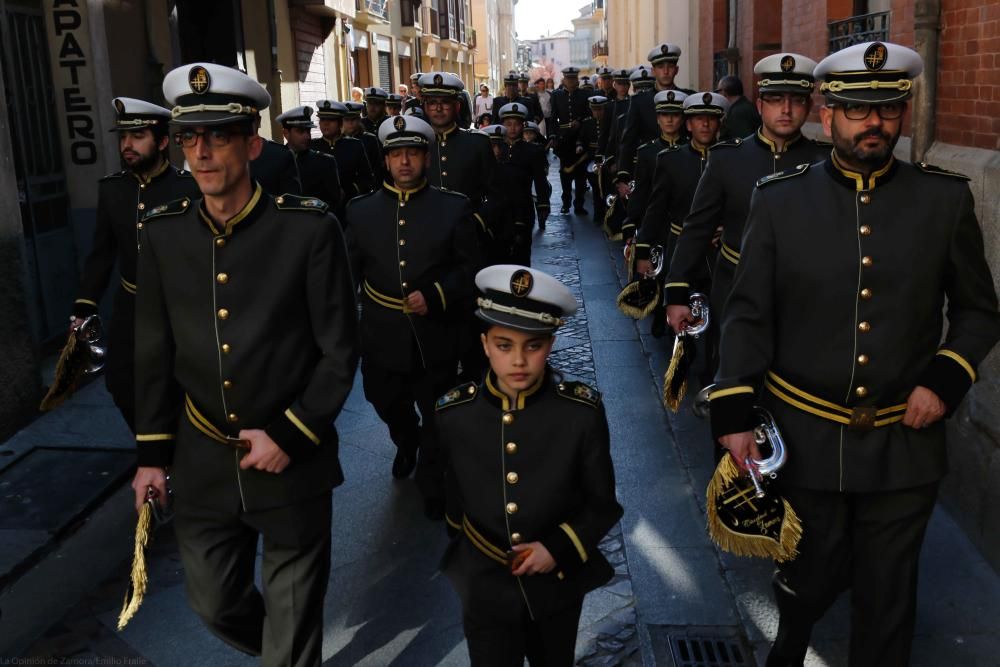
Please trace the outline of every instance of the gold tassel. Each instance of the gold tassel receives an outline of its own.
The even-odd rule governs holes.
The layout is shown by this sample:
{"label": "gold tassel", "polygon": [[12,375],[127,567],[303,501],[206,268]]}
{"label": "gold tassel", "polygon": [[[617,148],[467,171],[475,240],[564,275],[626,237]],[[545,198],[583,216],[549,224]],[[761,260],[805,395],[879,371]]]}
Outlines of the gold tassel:
{"label": "gold tassel", "polygon": [[122,609],[116,626],[119,631],[123,630],[136,613],[142,603],[147,586],[148,576],[146,565],[145,551],[148,545],[151,534],[152,510],[150,503],[146,502],[142,506],[136,528],[130,587],[126,594]]}
{"label": "gold tassel", "polygon": [[63,348],[58,359],[52,385],[42,400],[39,407],[40,411],[48,411],[60,405],[73,393],[77,380],[77,369],[71,367],[71,363],[78,344],[76,332],[74,331],[69,334],[67,342]]}
{"label": "gold tassel", "polygon": [[663,405],[676,414],[678,411],[681,403],[686,395],[687,383],[686,377],[680,387],[677,396],[670,395],[670,387],[684,353],[683,336],[676,336],[672,355],[663,379]]}
{"label": "gold tassel", "polygon": [[738,556],[770,558],[778,562],[792,561],[798,554],[797,545],[802,535],[801,521],[787,499],[782,498],[785,514],[778,544],[766,536],[756,536],[733,532],[719,520],[716,508],[716,498],[740,477],[745,474],[737,467],[731,456],[727,453],[720,462],[706,489],[707,529],[712,540],[723,550]]}
{"label": "gold tassel", "polygon": [[616,304],[619,310],[627,316],[636,319],[643,319],[653,312],[660,302],[660,295],[659,288],[657,285],[657,294],[655,298],[643,308],[639,308],[628,304],[625,300],[630,293],[638,289],[637,283],[630,282],[619,294],[616,300]]}

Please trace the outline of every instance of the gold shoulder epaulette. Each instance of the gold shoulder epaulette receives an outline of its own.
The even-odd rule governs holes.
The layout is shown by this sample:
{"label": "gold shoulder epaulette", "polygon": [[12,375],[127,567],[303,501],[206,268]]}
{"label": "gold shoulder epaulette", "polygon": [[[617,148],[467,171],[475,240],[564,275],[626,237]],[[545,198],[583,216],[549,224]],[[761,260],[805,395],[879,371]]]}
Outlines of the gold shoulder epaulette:
{"label": "gold shoulder epaulette", "polygon": [[176,168],[175,170],[177,176],[187,178],[193,178],[193,174],[189,171],[182,168]]}
{"label": "gold shoulder epaulette", "polygon": [[159,205],[148,210],[143,217],[143,222],[154,218],[180,214],[184,213],[190,208],[191,200],[187,196],[164,204]]}
{"label": "gold shoulder epaulette", "polygon": [[562,381],[557,384],[557,393],[562,397],[580,402],[596,407],[601,403],[601,393],[585,383],[576,381]]}
{"label": "gold shoulder epaulette", "polygon": [[953,177],[965,181],[971,181],[970,177],[960,173],[948,170],[923,162],[914,163],[918,169],[925,173]]}
{"label": "gold shoulder epaulette", "polygon": [[758,179],[756,186],[759,188],[770,183],[795,177],[806,173],[809,169],[810,165],[807,163],[802,163],[793,168],[775,173]]}
{"label": "gold shoulder epaulette", "polygon": [[718,148],[737,147],[743,144],[743,138],[736,137],[731,139],[725,140],[720,141],[710,146],[708,150],[713,150]]}
{"label": "gold shoulder epaulette", "polygon": [[470,382],[454,388],[450,390],[438,399],[435,405],[436,411],[462,404],[472,400],[476,395],[478,391],[478,385],[474,382]]}
{"label": "gold shoulder epaulette", "polygon": [[326,213],[328,209],[328,205],[322,200],[314,197],[307,197],[290,194],[283,194],[274,198],[275,207],[281,210],[302,210],[320,213]]}
{"label": "gold shoulder epaulette", "polygon": [[672,152],[677,151],[687,144],[675,144],[668,147],[658,151],[657,156],[660,156]]}

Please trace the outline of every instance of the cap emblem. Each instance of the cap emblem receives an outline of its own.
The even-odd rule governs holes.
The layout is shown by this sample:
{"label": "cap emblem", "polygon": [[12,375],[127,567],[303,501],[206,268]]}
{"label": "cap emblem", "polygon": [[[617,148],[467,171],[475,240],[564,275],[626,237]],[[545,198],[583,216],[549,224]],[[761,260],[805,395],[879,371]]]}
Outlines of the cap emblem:
{"label": "cap emblem", "polygon": [[519,297],[525,297],[532,291],[534,281],[532,274],[526,270],[522,269],[513,273],[510,280],[510,290],[513,295]]}
{"label": "cap emblem", "polygon": [[887,59],[887,50],[884,44],[879,42],[875,42],[866,49],[864,56],[864,61],[866,68],[870,71],[876,71],[880,70],[885,66]]}
{"label": "cap emblem", "polygon": [[401,116],[396,116],[393,122],[394,129],[398,131],[402,131],[406,129],[406,122],[405,117]]}
{"label": "cap emblem", "polygon": [[125,114],[125,105],[120,99],[116,98],[114,101],[114,105],[116,109],[119,114]]}
{"label": "cap emblem", "polygon": [[786,55],[781,59],[780,64],[781,71],[786,73],[791,72],[794,70],[796,63],[794,58],[790,55]]}
{"label": "cap emblem", "polygon": [[435,74],[433,80],[434,85],[439,86],[443,84],[443,78],[441,74]]}
{"label": "cap emblem", "polygon": [[707,105],[711,105],[713,100],[712,95],[711,93],[707,92],[703,94],[702,98],[703,104]]}
{"label": "cap emblem", "polygon": [[518,106],[515,102],[512,106],[512,112],[516,114],[516,113],[520,113],[520,111]]}
{"label": "cap emblem", "polygon": [[668,44],[664,43],[665,44],[661,44],[660,49],[661,54],[666,55],[667,55],[669,51],[669,48]]}
{"label": "cap emblem", "polygon": [[670,102],[674,102],[676,97],[675,92],[671,90],[672,91],[668,91],[667,97],[667,101]]}
{"label": "cap emblem", "polygon": [[200,65],[192,68],[189,73],[189,86],[193,92],[200,95],[206,93],[209,89],[211,84],[211,80],[207,69]]}

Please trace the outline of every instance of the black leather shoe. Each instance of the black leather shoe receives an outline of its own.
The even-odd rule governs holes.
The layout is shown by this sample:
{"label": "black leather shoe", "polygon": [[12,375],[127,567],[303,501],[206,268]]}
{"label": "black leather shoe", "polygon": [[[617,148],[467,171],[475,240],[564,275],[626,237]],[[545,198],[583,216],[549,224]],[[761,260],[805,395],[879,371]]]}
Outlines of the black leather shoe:
{"label": "black leather shoe", "polygon": [[404,479],[410,476],[416,465],[417,458],[415,452],[410,451],[399,448],[392,464],[392,474],[395,479]]}
{"label": "black leather shoe", "polygon": [[440,521],[444,519],[445,513],[445,502],[443,498],[424,498],[424,512],[427,519],[434,521]]}
{"label": "black leather shoe", "polygon": [[570,207],[567,205],[563,205],[560,210],[561,214],[565,214],[569,213]]}
{"label": "black leather shoe", "polygon": [[574,209],[574,213],[578,215],[586,215],[587,213],[586,209],[583,207],[575,207]]}

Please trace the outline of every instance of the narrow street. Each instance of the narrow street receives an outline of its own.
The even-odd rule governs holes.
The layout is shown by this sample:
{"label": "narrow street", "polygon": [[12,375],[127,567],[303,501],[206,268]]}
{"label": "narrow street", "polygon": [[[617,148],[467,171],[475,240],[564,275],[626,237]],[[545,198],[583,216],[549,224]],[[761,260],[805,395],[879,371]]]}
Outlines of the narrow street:
{"label": "narrow street", "polygon": [[[560,332],[551,364],[568,375],[596,385],[603,394],[610,423],[619,497],[626,515],[601,546],[618,572],[610,584],[588,596],[580,628],[577,663],[585,666],[761,665],[778,622],[770,591],[771,563],[722,554],[708,539],[704,526],[704,490],[713,468],[707,424],[691,415],[688,398],[678,415],[668,414],[661,405],[659,384],[670,353],[664,340],[650,337],[648,320],[637,323],[618,312],[614,301],[623,283],[621,245],[608,242],[589,216],[559,215],[559,180],[555,165],[551,169],[553,214],[543,235],[536,234],[532,264],[561,278],[576,294],[583,308]],[[427,522],[413,480],[393,481],[390,472],[394,451],[386,430],[362,395],[360,377],[337,423],[346,482],[334,492],[333,559],[326,605],[325,665],[418,666],[468,664],[457,597],[435,567],[447,541],[443,524]],[[89,659],[117,657],[160,666],[220,667],[258,664],[212,637],[186,605],[179,557],[170,531],[158,532],[151,554],[149,591],[137,618],[120,634],[113,629],[127,581],[132,525],[121,523],[128,536],[89,556],[119,562],[112,576],[93,589],[27,651],[26,656]],[[936,510],[923,552],[914,667],[997,667],[1000,663],[1000,580],[945,511]],[[817,628],[807,664],[813,667],[846,665],[848,600],[845,595]],[[88,411],[103,420],[112,407],[102,386],[89,388],[86,397],[103,396],[103,402]]]}

